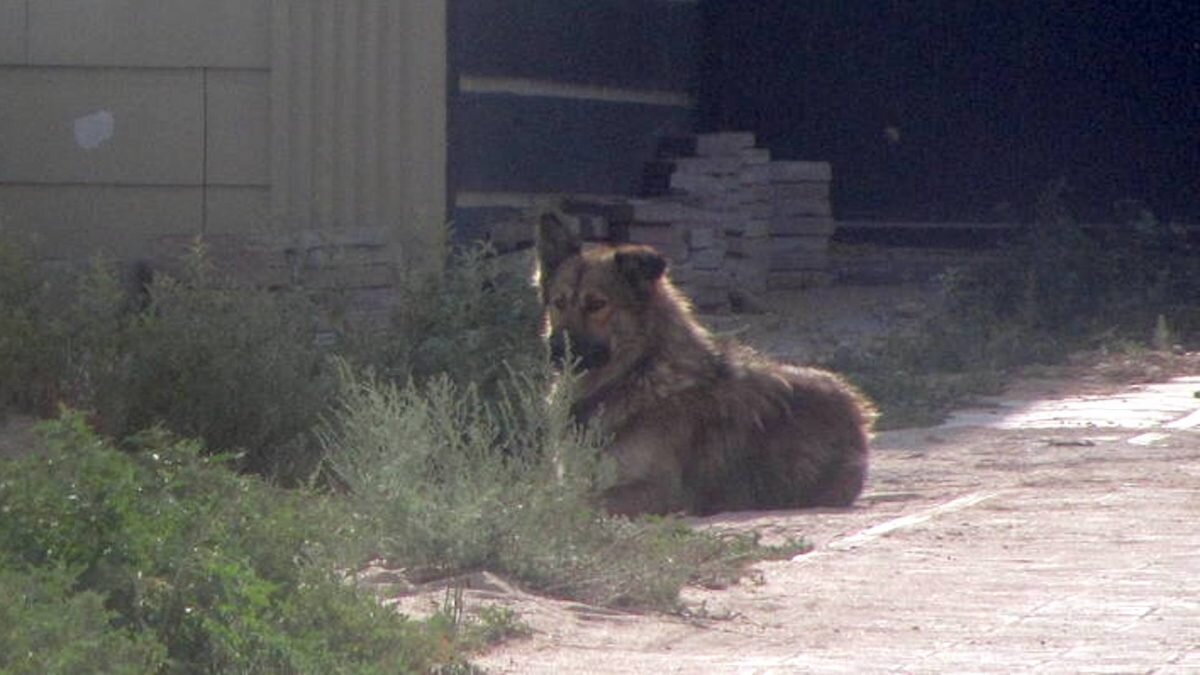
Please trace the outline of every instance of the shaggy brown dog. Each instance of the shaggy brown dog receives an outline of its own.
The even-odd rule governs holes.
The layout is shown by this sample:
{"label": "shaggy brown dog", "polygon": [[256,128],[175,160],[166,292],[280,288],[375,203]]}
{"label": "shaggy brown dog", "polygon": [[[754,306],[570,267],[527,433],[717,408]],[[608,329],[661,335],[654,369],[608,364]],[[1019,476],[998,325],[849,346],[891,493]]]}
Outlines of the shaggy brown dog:
{"label": "shaggy brown dog", "polygon": [[537,281],[544,307],[546,335],[555,361],[561,364],[568,349],[583,372],[573,410],[580,423],[595,419],[612,440],[607,450],[616,461],[617,482],[605,495],[607,510],[620,514],[684,512],[704,514],[728,510],[850,505],[861,492],[867,472],[871,407],[853,388],[832,373],[776,363],[740,345],[720,343],[696,321],[686,299],[667,278],[665,257],[649,247],[626,245],[583,250],[580,239],[555,215],[544,215],[538,224]]}

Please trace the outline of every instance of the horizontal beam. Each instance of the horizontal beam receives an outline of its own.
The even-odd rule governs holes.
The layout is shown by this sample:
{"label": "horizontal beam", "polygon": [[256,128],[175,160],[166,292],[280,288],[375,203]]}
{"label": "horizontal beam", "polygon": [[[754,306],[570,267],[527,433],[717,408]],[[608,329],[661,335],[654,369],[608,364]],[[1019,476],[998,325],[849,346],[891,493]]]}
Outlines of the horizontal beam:
{"label": "horizontal beam", "polygon": [[460,93],[479,94],[505,94],[521,96],[556,98],[690,108],[694,106],[694,98],[681,92],[637,89],[569,83],[525,78],[494,77],[462,75],[457,83]]}

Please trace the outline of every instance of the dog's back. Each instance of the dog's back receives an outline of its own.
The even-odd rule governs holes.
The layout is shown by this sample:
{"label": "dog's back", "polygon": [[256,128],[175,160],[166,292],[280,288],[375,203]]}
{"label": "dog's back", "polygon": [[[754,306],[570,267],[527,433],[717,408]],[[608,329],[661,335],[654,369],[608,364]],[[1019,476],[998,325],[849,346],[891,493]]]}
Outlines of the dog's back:
{"label": "dog's back", "polygon": [[867,475],[870,408],[852,388],[828,372],[779,364],[737,348],[721,365],[723,371],[718,378],[698,391],[682,393],[679,404],[666,407],[686,407],[667,428],[662,441],[676,444],[675,453],[680,465],[683,509],[700,514],[731,510],[851,505],[861,492]]}

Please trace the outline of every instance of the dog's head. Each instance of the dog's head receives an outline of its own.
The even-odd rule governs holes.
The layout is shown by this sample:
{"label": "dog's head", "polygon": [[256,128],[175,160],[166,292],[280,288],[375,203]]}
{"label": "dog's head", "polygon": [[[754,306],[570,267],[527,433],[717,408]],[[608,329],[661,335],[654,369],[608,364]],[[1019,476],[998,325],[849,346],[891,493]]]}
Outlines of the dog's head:
{"label": "dog's head", "polygon": [[650,247],[625,245],[613,247],[606,246],[584,251],[580,237],[553,213],[541,216],[537,234],[538,286],[544,310],[546,334],[555,364],[561,366],[568,352],[578,359],[578,366],[587,371],[601,369],[613,361],[616,354],[626,359],[637,353],[644,340],[643,312],[666,271],[666,259]]}

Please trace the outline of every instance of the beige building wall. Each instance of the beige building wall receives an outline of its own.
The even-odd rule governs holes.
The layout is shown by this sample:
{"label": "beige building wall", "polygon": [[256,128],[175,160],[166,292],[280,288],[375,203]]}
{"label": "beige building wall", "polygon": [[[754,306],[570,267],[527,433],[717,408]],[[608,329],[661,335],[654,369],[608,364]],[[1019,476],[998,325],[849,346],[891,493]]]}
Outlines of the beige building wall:
{"label": "beige building wall", "polygon": [[442,0],[0,0],[0,227],[32,236],[43,258],[77,258],[103,251],[120,259],[155,255],[162,240],[179,242],[194,233],[215,236],[382,228],[392,234],[405,260],[430,260],[428,248],[440,242],[445,218],[446,10]]}
{"label": "beige building wall", "polygon": [[277,0],[274,5],[272,49],[271,178],[273,215],[304,228],[351,227],[362,224],[394,226],[400,255],[411,265],[438,259],[434,253],[445,237],[447,138],[446,134],[447,62],[446,6],[444,0]]}

